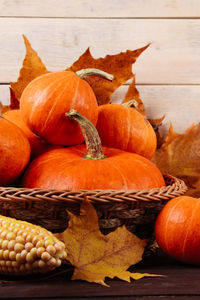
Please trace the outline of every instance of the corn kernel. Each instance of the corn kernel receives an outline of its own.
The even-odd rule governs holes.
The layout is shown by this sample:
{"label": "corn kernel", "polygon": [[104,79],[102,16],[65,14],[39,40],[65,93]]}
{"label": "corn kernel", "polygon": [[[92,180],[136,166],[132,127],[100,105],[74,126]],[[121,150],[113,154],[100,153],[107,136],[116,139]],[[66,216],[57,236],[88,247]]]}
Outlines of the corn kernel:
{"label": "corn kernel", "polygon": [[37,249],[37,256],[40,257],[41,257],[41,255],[45,252],[45,248],[43,247],[41,247]]}
{"label": "corn kernel", "polygon": [[16,252],[14,251],[10,251],[9,256],[10,261],[11,260],[15,260],[16,258]]}
{"label": "corn kernel", "polygon": [[25,245],[25,249],[29,252],[33,247],[33,244],[31,242],[27,242]]}
{"label": "corn kernel", "polygon": [[46,251],[42,253],[41,258],[43,261],[48,261],[51,257],[51,255],[47,252]]}
{"label": "corn kernel", "polygon": [[14,240],[16,237],[16,235],[12,232],[8,232],[6,236],[6,239],[10,241],[10,240]]}
{"label": "corn kernel", "polygon": [[26,237],[26,242],[32,242],[34,236],[32,236],[34,235],[29,233]]}
{"label": "corn kernel", "polygon": [[6,241],[5,239],[2,243],[1,248],[5,250],[6,248],[7,250],[8,243],[7,239]]}
{"label": "corn kernel", "polygon": [[22,260],[21,255],[22,254],[18,253],[16,255],[16,261],[17,261],[21,262]]}
{"label": "corn kernel", "polygon": [[28,253],[27,253],[26,257],[26,261],[29,262],[33,262],[34,261],[34,257],[32,256],[30,252]]}
{"label": "corn kernel", "polygon": [[[45,268],[46,264],[43,260],[39,260],[38,263],[38,267],[41,268]],[[0,262],[1,264],[1,260]]]}
{"label": "corn kernel", "polygon": [[5,250],[4,252],[3,250],[3,258],[6,260],[10,259],[9,258],[9,253],[10,251],[9,250]]}
{"label": "corn kernel", "polygon": [[38,235],[34,236],[34,237],[32,241],[33,245],[36,245],[41,239],[42,238]]}
{"label": "corn kernel", "polygon": [[8,232],[6,231],[8,230],[3,230],[1,233],[1,237],[3,240],[6,236]]}
{"label": "corn kernel", "polygon": [[20,255],[21,257],[21,261],[25,261],[26,260],[26,256],[28,252],[24,249],[24,251],[23,249]]}
{"label": "corn kernel", "polygon": [[14,247],[14,251],[17,253],[19,253],[24,249],[24,245],[20,243],[16,243]]}
{"label": "corn kernel", "polygon": [[16,267],[16,268],[19,266],[19,262],[15,261],[13,261],[11,262],[12,266],[12,267]]}
{"label": "corn kernel", "polygon": [[48,246],[53,244],[53,241],[50,239],[46,239],[45,242],[45,247],[49,247]]}
{"label": "corn kernel", "polygon": [[21,236],[17,236],[15,240],[16,242],[21,244],[25,244],[25,240],[24,237]]}
{"label": "corn kernel", "polygon": [[15,242],[15,240],[12,240],[8,242],[8,244],[7,248],[10,250],[14,250]]}
{"label": "corn kernel", "polygon": [[6,265],[7,267],[11,267],[12,266],[12,262],[8,260],[7,262],[6,260]]}
{"label": "corn kernel", "polygon": [[33,256],[34,260],[37,256],[37,247],[36,249],[35,247],[31,249],[30,254]]}
{"label": "corn kernel", "polygon": [[36,246],[37,248],[44,247],[45,242],[43,241],[45,240],[41,240],[37,242]]}
{"label": "corn kernel", "polygon": [[49,254],[53,256],[53,254],[54,256],[56,252],[56,248],[52,245],[48,245],[50,246],[47,246],[46,250]]}

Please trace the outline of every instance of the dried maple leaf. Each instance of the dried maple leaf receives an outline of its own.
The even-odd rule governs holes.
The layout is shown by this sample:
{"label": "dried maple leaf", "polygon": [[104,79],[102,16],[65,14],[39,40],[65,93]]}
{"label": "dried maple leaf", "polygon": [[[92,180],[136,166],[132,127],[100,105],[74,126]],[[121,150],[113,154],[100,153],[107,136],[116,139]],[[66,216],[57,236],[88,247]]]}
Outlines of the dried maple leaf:
{"label": "dried maple leaf", "polygon": [[31,45],[26,37],[23,34],[24,41],[26,48],[26,54],[23,63],[23,65],[20,71],[19,77],[17,81],[18,82],[11,82],[10,84],[15,97],[19,102],[22,93],[24,89],[28,84],[30,82],[37,77],[48,72],[45,66],[35,50],[33,49],[32,49]]}
{"label": "dried maple leaf", "polygon": [[17,109],[19,109],[19,102],[15,96],[13,91],[11,87],[10,90],[10,107],[9,105],[10,109],[10,110]]}
{"label": "dried maple leaf", "polygon": [[146,116],[146,113],[144,105],[140,97],[139,92],[136,87],[135,84],[135,75],[133,75],[133,79],[130,85],[129,86],[128,90],[122,102],[123,103],[125,103],[131,100],[135,100],[138,104],[138,106],[134,108],[137,110],[142,114],[145,116]]}
{"label": "dried maple leaf", "polygon": [[200,124],[196,125],[193,125],[186,130],[185,133],[181,134],[175,133],[171,124],[168,135],[160,149],[156,151],[153,160],[159,168],[161,172],[166,174],[170,174],[179,178],[183,179],[188,187],[188,190],[186,194],[196,197],[200,197],[200,134]]}
{"label": "dried maple leaf", "polygon": [[89,47],[84,54],[80,56],[78,60],[69,68],[66,70],[71,70],[75,72],[84,68],[95,68],[100,69],[108,73],[112,74],[115,78],[111,82],[101,77],[91,76],[87,78],[88,82],[93,89],[98,101],[99,105],[105,104],[109,102],[112,94],[120,85],[124,84],[127,80],[131,79],[134,75],[132,72],[132,66],[140,55],[149,45],[149,44],[144,47],[133,51],[132,50],[128,50],[115,55],[108,55],[103,58],[94,59],[90,52]]}
{"label": "dried maple leaf", "polygon": [[103,235],[99,230],[97,213],[87,199],[81,204],[80,216],[76,216],[70,213],[69,212],[70,220],[68,226],[65,232],[55,235],[60,239],[64,241],[68,255],[67,258],[75,268],[72,278],[74,281],[79,279],[106,285],[104,281],[106,276],[112,278],[116,277],[129,282],[131,278],[135,279],[139,279],[145,276],[159,276],[157,275],[134,273],[127,271],[128,267],[138,262],[142,259],[142,255],[147,242],[147,240],[142,240],[137,237],[128,231],[124,226],[117,229],[107,235]]}
{"label": "dried maple leaf", "polygon": [[3,105],[1,101],[0,102],[0,116],[7,111],[10,110],[10,106],[8,105]]}

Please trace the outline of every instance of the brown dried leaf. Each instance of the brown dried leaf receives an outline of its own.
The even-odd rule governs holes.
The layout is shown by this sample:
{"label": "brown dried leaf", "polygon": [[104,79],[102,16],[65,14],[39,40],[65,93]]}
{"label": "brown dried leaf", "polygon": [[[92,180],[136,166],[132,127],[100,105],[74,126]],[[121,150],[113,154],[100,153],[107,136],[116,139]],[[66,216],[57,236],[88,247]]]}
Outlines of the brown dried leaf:
{"label": "brown dried leaf", "polygon": [[191,196],[200,197],[200,135],[200,123],[197,125],[193,125],[186,130],[184,134],[179,134],[174,131],[171,124],[168,135],[160,149],[156,151],[153,160],[159,168],[161,172],[166,174],[170,174],[179,178],[183,179],[189,188],[187,194]]}
{"label": "brown dried leaf", "polygon": [[37,53],[34,49],[32,49],[31,45],[26,37],[23,34],[24,41],[26,48],[26,54],[24,59],[22,68],[21,68],[19,76],[17,82],[11,82],[10,84],[15,97],[20,102],[20,98],[23,91],[26,86],[34,79],[39,76],[48,72],[48,71],[42,61],[39,57]]}
{"label": "brown dried leaf", "polygon": [[90,52],[89,47],[86,51],[71,67],[67,69],[75,72],[82,69],[87,68],[95,68],[100,69],[104,71],[113,75],[114,77],[113,81],[111,82],[101,77],[93,76],[88,77],[87,80],[93,89],[97,98],[99,105],[109,103],[111,96],[116,89],[134,76],[132,72],[132,66],[136,61],[140,54],[147,48],[148,48],[149,44],[148,45],[139,49],[133,51],[128,49],[126,52],[122,52],[116,55],[107,55],[106,57],[97,59],[93,58]]}
{"label": "brown dried leaf", "polygon": [[7,111],[10,110],[10,106],[8,105],[3,105],[1,101],[0,102],[0,116]]}
{"label": "brown dried leaf", "polygon": [[160,276],[158,275],[132,273],[126,270],[131,266],[135,264],[141,260],[147,240],[142,240],[137,237],[128,231],[124,226],[119,228],[107,235],[103,235],[99,230],[97,213],[93,207],[87,199],[81,204],[80,216],[76,216],[70,213],[69,212],[70,219],[67,230],[60,234],[56,234],[57,237],[65,242],[66,249],[68,254],[67,258],[75,268],[72,278],[74,280],[79,280],[79,279],[106,285],[104,281],[106,276],[112,278],[117,277],[123,280],[130,281],[131,278],[135,279],[139,279],[145,276]]}
{"label": "brown dried leaf", "polygon": [[140,97],[138,90],[136,89],[135,82],[135,75],[133,75],[133,79],[130,85],[129,86],[128,90],[122,102],[123,103],[127,102],[131,100],[136,100],[138,104],[138,106],[134,108],[137,110],[142,114],[145,116],[146,116],[146,113],[144,105]]}

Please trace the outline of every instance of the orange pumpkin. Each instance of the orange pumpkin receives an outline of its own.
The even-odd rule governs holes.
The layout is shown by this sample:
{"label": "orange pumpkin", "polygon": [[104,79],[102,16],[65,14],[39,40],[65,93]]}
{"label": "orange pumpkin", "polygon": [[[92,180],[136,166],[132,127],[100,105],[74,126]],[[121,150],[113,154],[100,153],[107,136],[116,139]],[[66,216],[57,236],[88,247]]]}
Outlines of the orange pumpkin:
{"label": "orange pumpkin", "polygon": [[63,149],[50,150],[34,160],[29,166],[23,178],[24,187],[31,188],[64,189],[70,189],[74,190],[83,189],[93,190],[98,189],[142,189],[160,187],[165,185],[163,177],[158,168],[149,160],[137,154],[127,152],[117,149],[108,148],[104,147],[102,152],[101,143],[97,132],[93,125],[81,115],[72,110],[68,115],[79,123],[82,129],[86,141],[86,145],[80,145]]}
{"label": "orange pumpkin", "polygon": [[54,72],[39,76],[31,82],[28,85],[23,91],[20,102],[20,107],[24,120],[26,123],[34,133],[52,144],[59,145],[73,145],[82,143],[84,140],[80,128],[75,122],[64,115],[72,108],[78,110],[90,120],[95,126],[98,118],[98,107],[95,95],[92,89],[88,83],[79,76],[86,76],[87,72],[83,73],[83,75],[78,75],[71,71],[63,71],[61,72]]}
{"label": "orange pumpkin", "polygon": [[29,162],[31,149],[29,142],[27,138],[20,128],[15,125],[2,117],[0,117],[0,186],[6,186],[14,182],[21,174]]}
{"label": "orange pumpkin", "polygon": [[10,121],[16,125],[24,132],[30,143],[31,147],[31,157],[34,158],[38,156],[46,151],[52,147],[52,146],[43,141],[31,131],[24,121],[23,121],[21,113],[21,110],[17,109],[15,110],[10,110],[4,113],[2,116],[6,119]]}
{"label": "orange pumpkin", "polygon": [[155,236],[158,244],[163,251],[170,256],[180,261],[188,263],[196,264],[200,265],[200,199],[192,197],[186,196],[181,196],[173,199],[168,202],[161,211],[156,220],[155,227]]}
{"label": "orange pumpkin", "polygon": [[136,153],[141,155],[151,160],[156,149],[157,143],[156,135],[150,123],[144,118],[142,114],[138,112],[135,108],[118,104],[107,104],[99,106],[98,121],[96,127],[99,133],[102,143],[104,146],[117,148],[122,150]]}

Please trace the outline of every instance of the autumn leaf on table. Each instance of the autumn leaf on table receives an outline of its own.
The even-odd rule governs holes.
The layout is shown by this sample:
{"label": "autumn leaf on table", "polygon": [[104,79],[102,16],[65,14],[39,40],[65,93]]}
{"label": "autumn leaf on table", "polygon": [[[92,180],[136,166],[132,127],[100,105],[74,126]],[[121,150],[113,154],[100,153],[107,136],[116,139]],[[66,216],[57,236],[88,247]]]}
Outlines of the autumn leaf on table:
{"label": "autumn leaf on table", "polygon": [[23,35],[24,41],[26,48],[26,54],[23,63],[23,65],[20,71],[19,77],[17,81],[18,82],[11,82],[10,85],[13,93],[16,99],[19,101],[22,93],[25,87],[34,79],[39,76],[48,72],[48,71],[40,58],[35,50],[32,48],[30,43],[27,38]]}
{"label": "autumn leaf on table", "polygon": [[74,267],[74,273],[71,280],[77,280],[79,279],[98,283],[106,286],[105,277],[109,277],[112,278],[117,277],[123,280],[130,281],[131,278],[135,279],[139,279],[145,276],[159,276],[157,275],[144,274],[136,273],[132,273],[127,270],[130,266],[136,264],[141,260],[147,240],[142,240],[137,237],[126,229],[125,226],[119,228],[105,236],[100,232],[98,224],[98,219],[96,211],[87,199],[82,204],[80,210],[80,216],[76,216],[70,213],[69,214],[70,218],[68,226],[65,232],[56,235],[56,237],[64,241],[68,255],[67,258]]}
{"label": "autumn leaf on table", "polygon": [[91,55],[89,47],[83,55],[81,55],[77,61],[73,63],[71,67],[66,69],[75,72],[82,69],[87,68],[96,68],[104,71],[113,75],[114,77],[112,82],[105,79],[101,77],[91,76],[87,78],[88,82],[93,89],[97,99],[99,105],[109,103],[111,96],[116,89],[134,76],[132,72],[132,66],[143,51],[148,48],[149,44],[144,47],[133,51],[132,50],[128,50],[115,55],[107,55],[103,58],[96,59]]}
{"label": "autumn leaf on table", "polygon": [[200,197],[200,133],[200,124],[196,125],[193,125],[186,130],[185,133],[181,134],[176,133],[173,129],[173,126],[171,125],[169,130],[168,135],[160,149],[156,151],[153,160],[160,169],[162,173],[166,174],[170,174],[184,180],[189,189],[185,194],[195,197]]}

